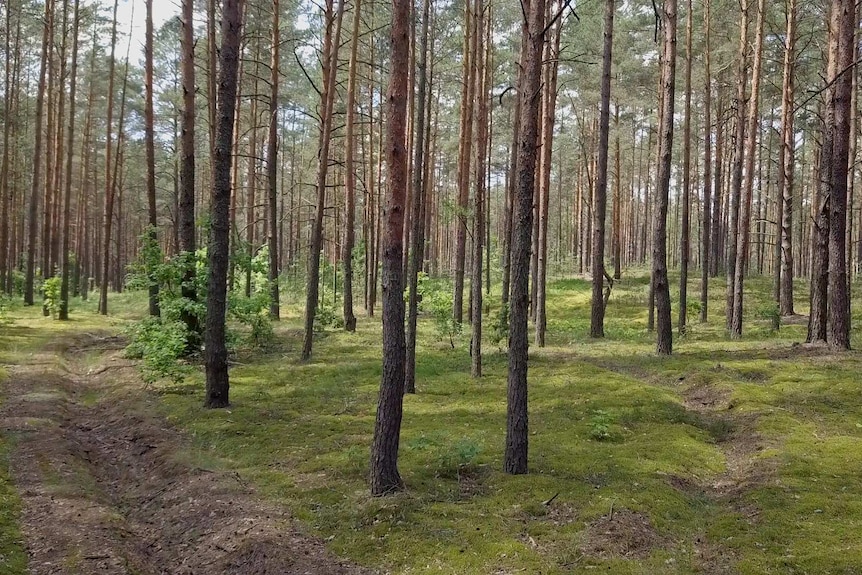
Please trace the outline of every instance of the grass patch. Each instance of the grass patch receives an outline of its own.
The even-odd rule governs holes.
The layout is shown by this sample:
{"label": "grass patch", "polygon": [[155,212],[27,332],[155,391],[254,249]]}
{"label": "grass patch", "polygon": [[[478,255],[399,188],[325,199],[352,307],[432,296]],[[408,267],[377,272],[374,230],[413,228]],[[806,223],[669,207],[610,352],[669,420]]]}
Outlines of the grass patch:
{"label": "grass patch", "polygon": [[[771,322],[757,318],[771,291],[770,278],[749,278],[746,283],[746,321],[743,339],[730,341],[724,331],[724,280],[711,283],[710,321],[702,324],[693,316],[685,337],[675,337],[675,355],[665,358],[654,355],[654,335],[646,331],[646,275],[640,274],[616,282],[607,313],[605,340],[588,339],[590,284],[582,279],[553,280],[549,285],[547,348],[530,350],[530,475],[514,477],[500,472],[505,430],[506,356],[488,344],[483,379],[470,379],[467,337],[458,338],[455,349],[437,338],[429,318],[421,319],[417,371],[418,395],[406,397],[399,467],[409,489],[391,498],[370,498],[366,478],[380,374],[380,327],[378,319],[361,318],[355,334],[332,330],[318,336],[312,361],[299,363],[301,308],[288,302],[275,334],[277,345],[265,352],[243,353],[231,371],[233,407],[217,411],[202,410],[203,381],[200,372],[181,383],[155,385],[166,417],[193,436],[193,452],[183,457],[236,471],[266,497],[286,504],[309,531],[329,541],[332,549],[356,561],[400,573],[590,573],[596,570],[618,574],[698,573],[718,558],[738,573],[855,573],[862,564],[862,389],[858,379],[862,358],[857,354],[812,353],[793,345],[804,340],[805,325],[794,323],[772,332]],[[637,535],[646,525],[650,535],[617,548],[600,539],[603,532]],[[797,310],[805,311],[807,288],[799,283]],[[855,311],[853,342],[858,346],[862,316]],[[689,294],[699,294],[699,281],[692,281]]]}

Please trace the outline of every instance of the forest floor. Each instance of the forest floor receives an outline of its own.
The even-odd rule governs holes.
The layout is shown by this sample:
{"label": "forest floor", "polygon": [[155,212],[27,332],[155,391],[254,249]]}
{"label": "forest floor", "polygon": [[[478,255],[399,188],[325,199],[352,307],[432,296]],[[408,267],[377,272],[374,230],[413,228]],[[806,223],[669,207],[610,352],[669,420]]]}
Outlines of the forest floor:
{"label": "forest floor", "polygon": [[[16,363],[7,366],[3,382],[0,421],[8,470],[6,501],[20,518],[17,536],[0,538],[0,573],[8,575],[28,573],[41,574],[271,574],[352,575],[372,572],[336,559],[319,540],[300,534],[283,506],[263,502],[239,475],[228,470],[204,467],[189,454],[187,437],[165,421],[155,404],[157,397],[142,387],[135,365],[123,357],[124,341],[113,331],[92,331],[73,324],[58,334],[55,325],[27,321],[3,328],[6,352]],[[7,487],[14,485],[20,498],[12,497]]]}
{"label": "forest floor", "polygon": [[[483,379],[469,378],[468,334],[456,336],[454,349],[436,335],[431,319],[422,319],[417,363],[417,395],[406,397],[400,463],[407,491],[384,499],[368,496],[366,474],[380,370],[380,327],[377,319],[362,318],[353,335],[332,328],[318,335],[312,361],[299,363],[301,308],[287,297],[273,343],[263,350],[240,349],[233,358],[230,410],[203,411],[200,372],[179,383],[162,382],[145,389],[113,337],[127,321],[145,313],[145,302],[139,294],[114,296],[121,314],[106,326],[84,309],[70,325],[36,317],[34,310],[16,310],[15,324],[2,330],[0,361],[13,365],[0,387],[2,421],[0,457],[6,457],[21,500],[18,505],[0,466],[0,500],[15,504],[0,512],[0,557],[21,557],[13,519],[17,517],[29,550],[40,549],[45,562],[63,560],[83,573],[130,573],[137,561],[176,573],[193,573],[201,565],[213,572],[274,573],[305,571],[231,569],[230,561],[285,557],[279,534],[310,553],[310,573],[359,573],[330,554],[391,573],[540,574],[607,572],[617,574],[862,574],[862,355],[804,346],[805,318],[788,318],[777,332],[768,326],[770,279],[753,278],[746,283],[747,312],[744,338],[732,342],[724,336],[723,281],[713,283],[709,323],[698,323],[696,306],[690,306],[690,327],[669,358],[655,357],[653,335],[646,331],[646,275],[627,276],[614,287],[607,314],[605,340],[588,340],[590,284],[581,278],[550,281],[548,346],[530,349],[530,475],[512,477],[500,472],[505,430],[506,354],[488,342]],[[74,555],[62,539],[66,526],[77,522],[87,534]],[[862,347],[862,315],[854,314],[853,344]],[[35,573],[76,572],[70,568],[32,565]],[[805,311],[805,287],[800,283],[798,311]],[[100,572],[84,561],[107,566]]]}

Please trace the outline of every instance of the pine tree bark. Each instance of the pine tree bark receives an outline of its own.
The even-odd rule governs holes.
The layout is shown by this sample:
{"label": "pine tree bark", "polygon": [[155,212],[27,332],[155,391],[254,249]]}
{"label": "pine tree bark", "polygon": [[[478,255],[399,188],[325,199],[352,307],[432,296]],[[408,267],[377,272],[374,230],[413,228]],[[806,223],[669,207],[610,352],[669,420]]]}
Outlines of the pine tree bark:
{"label": "pine tree bark", "polygon": [[477,105],[476,116],[476,156],[474,212],[473,251],[471,281],[471,320],[472,326],[471,349],[471,375],[475,378],[482,377],[482,319],[483,283],[482,279],[483,267],[483,242],[485,235],[485,217],[486,175],[489,114],[488,110],[489,86],[487,80],[487,72],[489,64],[485,47],[485,27],[486,21],[484,0],[475,0],[476,36],[476,101]]}
{"label": "pine tree bark", "polygon": [[34,304],[34,292],[39,196],[42,171],[41,161],[42,157],[42,128],[48,59],[49,39],[51,35],[50,25],[54,6],[53,0],[45,0],[45,23],[43,29],[43,33],[40,63],[39,81],[37,90],[35,120],[35,138],[33,154],[33,174],[31,182],[31,194],[29,199],[28,216],[28,234],[25,283],[24,290],[24,303],[29,306]]}
{"label": "pine tree bark", "polygon": [[111,233],[113,222],[113,213],[114,197],[112,183],[112,164],[113,150],[112,137],[113,127],[112,123],[113,117],[116,38],[117,34],[117,14],[118,0],[114,1],[111,38],[111,54],[109,62],[106,127],[105,166],[104,216],[102,240],[102,255],[100,281],[100,293],[98,309],[101,315],[108,315],[108,303],[107,299]]}
{"label": "pine tree bark", "polygon": [[794,102],[794,82],[796,65],[797,9],[796,0],[785,0],[787,22],[783,71],[781,124],[781,133],[782,149],[779,157],[778,176],[778,193],[781,199],[780,220],[780,250],[779,295],[778,300],[780,314],[784,316],[794,316],[793,285],[794,272],[793,243],[793,223],[795,151],[794,116],[793,112]]}
{"label": "pine tree bark", "polygon": [[67,144],[68,156],[65,160],[65,186],[63,204],[63,226],[61,262],[61,282],[60,305],[58,316],[59,320],[69,320],[69,290],[71,271],[70,257],[71,253],[70,231],[72,186],[72,174],[75,127],[76,94],[77,82],[79,14],[79,0],[74,0],[72,32],[72,49],[69,94],[69,114],[67,134]]}
{"label": "pine tree bark", "polygon": [[685,82],[683,140],[683,163],[681,211],[680,252],[680,274],[678,316],[678,331],[680,335],[684,335],[687,327],[687,294],[690,253],[690,228],[691,176],[691,122],[693,39],[693,8],[691,0],[687,0],[686,47]]}
{"label": "pine tree bark", "polygon": [[846,262],[846,231],[849,155],[852,114],[851,103],[852,84],[855,49],[856,6],[854,0],[835,0],[833,8],[838,14],[838,28],[835,32],[837,44],[836,78],[830,104],[834,123],[833,134],[833,150],[831,170],[827,175],[831,180],[829,203],[830,226],[829,230],[828,317],[827,341],[832,348],[839,350],[850,350],[850,306]]}
{"label": "pine tree bark", "polygon": [[599,136],[597,167],[597,179],[592,210],[593,220],[592,263],[591,267],[592,279],[592,293],[590,337],[603,339],[605,307],[603,293],[605,271],[604,267],[606,211],[607,199],[609,143],[611,78],[615,0],[606,0],[604,6],[603,58],[600,103]]}
{"label": "pine tree bark", "polygon": [[317,203],[312,228],[308,261],[308,273],[306,293],[304,344],[301,357],[304,361],[310,358],[312,351],[314,331],[314,323],[319,297],[320,256],[323,245],[323,232],[330,145],[331,141],[332,121],[341,26],[344,9],[345,0],[338,0],[337,12],[333,11],[333,0],[327,0],[326,16],[327,30],[323,55],[324,67],[324,83],[321,96],[321,128],[319,144],[320,153],[317,174]]}
{"label": "pine tree bark", "polygon": [[390,81],[386,100],[387,106],[386,144],[388,173],[384,219],[385,223],[383,245],[383,368],[371,454],[370,487],[372,496],[383,496],[403,489],[404,484],[397,467],[403,404],[405,369],[405,337],[404,324],[405,308],[403,294],[404,280],[402,272],[403,233],[408,159],[405,143],[407,116],[407,65],[409,58],[409,32],[410,0],[393,0],[392,8]]}
{"label": "pine tree bark", "polygon": [[[278,166],[278,103],[279,93],[278,89],[280,78],[279,70],[280,62],[280,7],[279,0],[272,0],[272,32],[270,74],[269,126],[267,156],[267,162],[269,234],[268,238],[269,252],[269,268],[268,273],[270,298],[269,313],[270,318],[277,321],[280,317],[279,260],[280,249],[278,221],[278,184],[277,180]],[[352,129],[348,123],[348,130]]]}
{"label": "pine tree bark", "polygon": [[354,12],[353,16],[350,58],[348,77],[346,125],[345,164],[345,193],[346,197],[345,206],[346,219],[345,224],[345,238],[342,257],[344,269],[343,292],[343,311],[344,327],[346,331],[353,332],[356,328],[356,318],[353,306],[353,251],[355,244],[355,197],[356,179],[354,163],[355,149],[355,119],[358,48],[360,39],[359,30],[361,19],[361,0],[355,0],[353,8]]}
{"label": "pine tree bark", "polygon": [[729,198],[730,203],[728,240],[726,254],[727,281],[726,302],[726,327],[729,333],[732,329],[736,262],[737,258],[740,204],[741,200],[744,156],[745,122],[745,106],[747,87],[747,81],[749,0],[742,0],[741,4],[740,27],[740,41],[736,75],[737,90],[734,103],[735,113],[735,129],[731,186]]}
{"label": "pine tree bark", "polygon": [[427,58],[430,12],[430,0],[423,0],[421,43],[417,62],[418,88],[416,114],[416,133],[414,141],[414,157],[412,169],[413,184],[410,211],[410,236],[411,242],[408,265],[408,293],[409,302],[405,366],[405,393],[415,393],[415,375],[418,308],[419,297],[418,290],[418,274],[421,268],[424,251],[424,226],[423,207],[427,191],[423,181],[425,170],[426,107],[428,78],[427,69]]}
{"label": "pine tree bark", "polygon": [[526,19],[522,24],[522,47],[521,76],[519,84],[520,112],[520,137],[518,145],[517,170],[511,252],[511,287],[509,335],[509,361],[507,383],[507,426],[504,459],[504,472],[511,474],[525,474],[528,470],[528,393],[527,379],[528,347],[527,323],[529,307],[529,288],[530,258],[538,131],[542,45],[544,37],[545,0],[525,0]]}
{"label": "pine tree bark", "polygon": [[458,173],[457,223],[455,257],[454,291],[453,302],[453,319],[458,323],[463,322],[463,302],[468,218],[470,175],[472,152],[473,112],[475,93],[477,51],[476,50],[476,15],[472,14],[471,2],[467,0],[465,6],[464,66],[463,71],[464,86],[462,90],[460,139]]}
{"label": "pine tree bark", "polygon": [[[153,97],[153,0],[146,0],[145,49],[145,142],[147,171],[146,178],[149,228],[147,232],[150,249],[154,249],[158,246],[157,225],[155,158],[155,143]],[[159,288],[158,279],[151,270],[149,280],[149,314],[156,317],[160,316],[159,301]]]}
{"label": "pine tree bark", "polygon": [[[181,50],[182,102],[180,168],[180,193],[178,215],[178,223],[179,247],[183,263],[183,281],[180,294],[192,305],[197,302],[196,278],[195,179],[196,169],[195,146],[195,99],[196,87],[195,82],[194,41],[194,0],[182,0],[181,31]],[[187,329],[187,352],[194,352],[200,347],[201,337],[201,329],[199,317],[188,306],[184,306],[180,316]]]}
{"label": "pine tree bark", "polygon": [[675,88],[677,28],[677,0],[664,0],[662,11],[663,32],[662,63],[662,106],[659,129],[659,158],[655,196],[653,245],[653,285],[656,308],[656,352],[661,355],[670,355],[672,351],[672,330],[671,307],[667,267],[667,218],[672,158]]}
{"label": "pine tree bark", "polygon": [[227,277],[229,252],[232,143],[238,86],[238,72],[242,17],[242,0],[224,0],[221,28],[222,34],[222,43],[219,55],[219,65],[216,152],[213,161],[214,186],[212,192],[210,211],[211,226],[207,257],[209,266],[205,344],[206,390],[204,406],[208,408],[223,408],[229,406],[229,390],[228,357],[225,338],[225,324],[227,308]]}
{"label": "pine tree bark", "polygon": [[712,91],[711,64],[711,0],[704,0],[704,96],[703,100],[704,114],[704,148],[702,225],[701,272],[700,313],[699,319],[700,323],[706,323],[708,318],[709,288],[710,269],[711,265],[712,211],[711,205],[712,199]]}
{"label": "pine tree bark", "polygon": [[736,260],[734,265],[733,302],[730,334],[734,339],[742,336],[743,311],[743,284],[748,265],[748,257],[750,238],[752,198],[755,175],[755,164],[756,146],[759,134],[758,125],[760,88],[762,65],[765,10],[765,0],[758,0],[751,89],[748,105],[745,148],[744,153],[745,162],[744,183],[741,192],[736,243]]}
{"label": "pine tree bark", "polygon": [[823,130],[819,158],[819,168],[816,172],[818,178],[812,205],[813,213],[811,255],[811,269],[810,310],[807,343],[822,343],[827,341],[829,268],[831,264],[829,251],[830,235],[830,201],[832,194],[832,174],[834,158],[835,126],[835,109],[832,104],[835,97],[838,70],[839,35],[841,12],[841,5],[834,1],[830,6],[830,19],[826,71],[826,108],[822,124]]}

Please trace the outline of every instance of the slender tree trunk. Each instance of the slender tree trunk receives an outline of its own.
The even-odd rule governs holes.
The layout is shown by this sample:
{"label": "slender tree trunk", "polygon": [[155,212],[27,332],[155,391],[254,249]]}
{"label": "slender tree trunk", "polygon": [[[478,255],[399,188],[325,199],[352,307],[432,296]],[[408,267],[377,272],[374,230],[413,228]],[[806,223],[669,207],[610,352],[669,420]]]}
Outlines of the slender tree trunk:
{"label": "slender tree trunk", "polygon": [[737,90],[734,106],[736,113],[735,136],[733,142],[733,156],[732,179],[729,199],[730,203],[728,245],[726,261],[727,273],[726,314],[726,327],[729,333],[732,329],[735,282],[735,273],[738,244],[738,235],[740,227],[740,205],[742,194],[742,185],[744,158],[745,120],[745,106],[747,86],[747,80],[749,0],[742,0],[742,9],[740,17],[740,42],[737,65]]}
{"label": "slender tree trunk", "polygon": [[855,1],[851,0],[836,0],[832,7],[838,14],[838,29],[834,31],[838,45],[837,54],[836,78],[830,104],[834,123],[833,136],[833,150],[831,172],[824,174],[831,179],[829,203],[830,218],[829,241],[828,300],[829,302],[827,340],[830,346],[839,350],[850,350],[850,307],[846,263],[846,231],[849,155],[852,114],[851,101],[853,70],[855,51],[854,43],[857,21]]}
{"label": "slender tree trunk", "polygon": [[465,4],[465,14],[464,63],[463,74],[464,86],[462,92],[461,121],[458,173],[458,206],[455,256],[454,298],[453,299],[453,319],[460,324],[463,320],[463,300],[466,259],[466,245],[468,222],[470,171],[472,154],[473,108],[475,93],[477,49],[476,48],[476,15],[472,14],[471,2],[467,0]]}
{"label": "slender tree trunk", "polygon": [[403,232],[408,158],[405,144],[407,96],[407,65],[409,58],[409,26],[410,4],[409,0],[393,0],[391,36],[391,62],[390,83],[386,100],[387,110],[386,143],[388,172],[385,213],[385,236],[383,244],[383,368],[371,454],[370,486],[372,495],[381,496],[403,489],[404,485],[397,467],[403,404],[406,347],[404,325],[405,308],[403,294],[404,281],[402,270]]}
{"label": "slender tree trunk", "polygon": [[360,38],[359,28],[361,20],[361,0],[355,0],[353,8],[354,9],[346,108],[345,181],[346,206],[345,239],[342,258],[344,267],[343,294],[343,314],[345,331],[353,332],[356,328],[356,318],[353,307],[353,251],[355,243],[355,195],[356,179],[354,163],[355,149],[355,116],[358,49]]}
{"label": "slender tree trunk", "polygon": [[594,338],[603,338],[605,309],[603,293],[605,271],[604,267],[606,210],[607,200],[611,78],[615,0],[605,0],[604,11],[603,58],[600,101],[599,142],[597,164],[597,177],[593,207],[592,276],[592,295],[590,336]]}
{"label": "slender tree trunk", "polygon": [[[180,164],[180,194],[178,214],[179,247],[183,261],[183,279],[181,296],[191,304],[197,303],[196,276],[195,184],[196,165],[195,150],[195,105],[194,18],[194,0],[182,0],[181,65],[183,104],[182,113]],[[187,352],[191,353],[200,348],[201,336],[200,318],[188,306],[184,306],[180,316],[187,329]]]}
{"label": "slender tree trunk", "polygon": [[[612,225],[613,229],[612,238],[613,278],[615,281],[621,279],[622,258],[622,209],[623,211],[621,191],[622,184],[620,130],[619,119],[620,107],[618,102],[615,106],[615,140],[614,144],[615,152],[614,157],[615,167],[614,165],[615,172],[612,210]],[[562,184],[562,177],[559,182]]]}
{"label": "slender tree trunk", "polygon": [[42,171],[41,163],[42,155],[42,127],[48,58],[49,39],[51,35],[51,24],[54,4],[53,0],[45,0],[45,23],[43,29],[43,35],[41,52],[39,80],[37,91],[35,119],[35,140],[33,154],[33,173],[28,211],[28,235],[24,300],[25,305],[34,305],[35,261],[37,237],[39,196]]}
{"label": "slender tree trunk", "polygon": [[523,474],[528,472],[528,398],[527,375],[528,349],[527,323],[529,307],[529,287],[530,257],[538,130],[540,103],[540,89],[542,45],[544,37],[545,0],[525,0],[526,19],[522,24],[522,47],[521,75],[519,83],[520,113],[520,129],[517,162],[517,183],[513,205],[515,211],[512,228],[510,321],[509,326],[509,360],[507,389],[507,427],[504,460],[504,472],[511,474]]}
{"label": "slender tree trunk", "polygon": [[99,313],[107,316],[108,310],[107,294],[108,288],[108,276],[110,253],[110,245],[113,217],[113,211],[114,197],[112,185],[112,161],[113,147],[112,142],[115,63],[115,54],[117,29],[117,10],[118,0],[115,0],[114,4],[111,39],[111,55],[109,63],[106,123],[105,172],[105,202],[102,244],[103,250],[101,268],[99,308]]}
{"label": "slender tree trunk", "polygon": [[427,191],[423,183],[423,177],[425,172],[426,98],[428,80],[427,67],[427,58],[430,12],[430,0],[423,0],[422,29],[418,62],[418,88],[416,116],[416,132],[414,144],[414,159],[412,169],[413,186],[410,209],[411,241],[408,266],[409,311],[408,316],[405,369],[405,393],[415,393],[415,379],[416,345],[419,295],[418,290],[418,274],[421,268],[424,251],[424,221],[422,209]]}
{"label": "slender tree trunk", "polygon": [[[278,189],[277,174],[278,160],[277,156],[278,148],[278,86],[280,79],[279,69],[280,61],[279,57],[280,51],[280,7],[279,0],[272,0],[272,36],[270,74],[270,86],[269,127],[267,157],[267,166],[269,218],[269,281],[270,301],[269,314],[271,319],[278,320],[280,316],[279,263],[279,256],[280,250],[278,220]],[[348,115],[348,131],[353,130]],[[355,9],[358,13],[358,4]],[[349,147],[352,143],[348,140]]]}
{"label": "slender tree trunk", "polygon": [[534,251],[535,273],[532,292],[535,315],[535,341],[538,347],[544,347],[547,324],[546,304],[547,288],[547,271],[549,262],[548,243],[548,231],[553,143],[554,139],[554,124],[556,105],[560,42],[560,29],[558,21],[546,31],[546,45],[545,49],[547,66],[545,70],[544,91],[541,124],[540,149],[537,190],[536,214],[537,218],[533,225],[536,233]]}
{"label": "slender tree trunk", "polygon": [[223,408],[229,405],[228,357],[225,338],[225,324],[227,308],[227,278],[229,251],[232,143],[238,86],[238,71],[242,18],[242,0],[224,0],[221,28],[222,32],[222,43],[219,55],[219,68],[216,147],[213,162],[214,183],[211,200],[211,226],[207,257],[209,267],[205,340],[206,391],[205,408]]}
{"label": "slender tree trunk", "polygon": [[793,287],[794,272],[793,267],[793,206],[795,158],[794,109],[794,82],[796,63],[796,41],[797,9],[796,0],[785,0],[787,23],[784,60],[782,94],[781,133],[782,149],[779,157],[778,178],[778,191],[781,207],[779,211],[780,223],[780,250],[779,295],[778,299],[780,314],[784,316],[794,316]]}
{"label": "slender tree trunk", "polygon": [[703,203],[702,216],[703,228],[702,232],[701,267],[700,322],[706,324],[708,317],[708,303],[710,268],[711,264],[712,212],[711,206],[712,198],[712,91],[711,66],[711,0],[704,0],[704,114],[704,157],[703,180]]}
{"label": "slender tree trunk", "polygon": [[[153,0],[146,0],[145,63],[145,140],[147,171],[147,192],[149,229],[147,233],[150,244],[149,249],[154,250],[158,247],[157,224],[155,157],[155,143],[153,97]],[[149,312],[151,316],[160,316],[158,280],[152,270],[149,279]],[[149,266],[155,262],[147,261]]]}
{"label": "slender tree trunk", "polygon": [[755,175],[755,164],[756,146],[759,133],[758,127],[760,87],[762,63],[765,10],[765,0],[758,0],[758,8],[753,63],[752,81],[747,118],[745,149],[744,153],[745,165],[744,182],[740,200],[736,255],[734,274],[733,305],[731,323],[731,337],[738,338],[742,336],[743,308],[743,284],[748,264],[748,257],[750,238],[752,197]]}
{"label": "slender tree trunk", "polygon": [[471,373],[472,377],[477,378],[482,376],[482,310],[483,294],[482,288],[483,258],[483,242],[485,235],[485,218],[486,174],[489,114],[488,107],[489,94],[488,69],[488,54],[484,44],[485,40],[486,5],[484,0],[475,0],[475,16],[477,24],[476,43],[476,96],[477,106],[476,129],[476,165],[475,178],[473,252],[471,283],[472,306]]}
{"label": "slender tree trunk", "polygon": [[306,360],[310,358],[312,350],[314,330],[314,321],[319,301],[319,280],[320,256],[323,245],[323,233],[327,178],[332,127],[332,120],[341,26],[344,9],[345,0],[338,0],[337,13],[333,11],[333,0],[327,0],[326,16],[327,30],[323,54],[324,66],[324,84],[321,96],[322,107],[321,112],[320,154],[317,175],[317,202],[312,230],[308,260],[307,295],[305,313],[305,334],[301,359]]}
{"label": "slender tree trunk", "polygon": [[662,15],[664,33],[662,51],[662,111],[660,115],[658,165],[655,201],[653,241],[653,282],[656,307],[656,329],[657,337],[656,352],[661,355],[670,355],[672,351],[672,330],[671,307],[667,269],[667,217],[672,158],[675,86],[677,27],[677,0],[663,0]]}
{"label": "slender tree trunk", "polygon": [[79,12],[79,0],[74,0],[72,34],[72,49],[69,94],[69,115],[67,135],[67,144],[68,156],[65,160],[65,185],[63,205],[63,232],[61,262],[61,284],[60,307],[58,316],[60,320],[69,320],[69,286],[71,271],[70,254],[71,256],[70,235],[71,205],[72,189],[72,173],[75,126],[75,120],[78,50]]}
{"label": "slender tree trunk", "polygon": [[687,294],[690,252],[690,224],[691,178],[691,122],[692,77],[693,43],[693,9],[691,0],[687,0],[686,43],[685,88],[683,139],[683,165],[681,210],[680,255],[680,274],[678,316],[678,329],[680,336],[685,334],[687,323]]}
{"label": "slender tree trunk", "polygon": [[829,250],[830,226],[830,201],[832,194],[832,170],[834,159],[835,126],[835,109],[833,104],[838,81],[839,34],[842,5],[836,1],[830,4],[830,18],[826,80],[827,92],[820,151],[820,157],[817,183],[812,204],[814,218],[813,222],[811,256],[811,283],[810,296],[811,300],[807,342],[827,342],[829,269],[831,264]]}

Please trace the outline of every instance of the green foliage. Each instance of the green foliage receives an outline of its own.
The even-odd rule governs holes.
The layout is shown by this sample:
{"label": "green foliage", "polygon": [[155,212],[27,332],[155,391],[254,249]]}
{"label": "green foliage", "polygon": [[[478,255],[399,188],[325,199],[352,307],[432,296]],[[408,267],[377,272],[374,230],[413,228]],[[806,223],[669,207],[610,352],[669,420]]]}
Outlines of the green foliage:
{"label": "green foliage", "polygon": [[778,303],[773,301],[769,301],[759,304],[755,310],[755,318],[768,321],[770,325],[770,329],[774,331],[779,329],[781,320],[780,309]]}
{"label": "green foliage", "polygon": [[507,342],[509,334],[509,307],[508,302],[503,305],[494,313],[490,317],[488,338],[495,344],[499,346],[503,342]]}
{"label": "green foliage", "polygon": [[229,317],[249,329],[247,341],[252,347],[261,348],[270,344],[274,340],[272,324],[268,316],[270,301],[268,290],[263,289],[252,293],[250,297],[233,291],[229,295]]}
{"label": "green foliage", "polygon": [[9,313],[12,303],[12,301],[10,297],[4,294],[0,294],[0,326],[6,326],[11,325],[15,321],[10,317]]}
{"label": "green foliage", "polygon": [[147,317],[140,321],[132,324],[125,330],[131,341],[126,349],[126,357],[141,360],[140,369],[144,380],[148,385],[163,379],[176,383],[181,382],[191,369],[180,361],[186,352],[188,334],[186,326],[183,322],[177,320],[173,321],[155,317]]}
{"label": "green foliage", "polygon": [[61,291],[61,277],[54,276],[45,280],[42,284],[43,304],[44,307],[52,317],[56,318],[59,311],[61,303],[60,299]]}
{"label": "green foliage", "polygon": [[474,466],[481,451],[479,444],[476,441],[469,438],[461,438],[451,448],[447,449],[441,458],[439,473],[441,477],[453,477],[457,478],[462,472]]}
{"label": "green foliage", "polygon": [[448,338],[451,348],[455,350],[455,340],[462,332],[463,326],[453,318],[452,312],[453,308],[453,297],[451,286],[446,282],[429,278],[424,272],[420,272],[418,279],[418,292],[421,296],[420,303],[422,311],[429,313],[433,321],[439,341]]}
{"label": "green foliage", "polygon": [[613,421],[609,413],[604,410],[598,409],[593,411],[593,414],[590,420],[590,424],[589,433],[591,438],[597,441],[603,441],[611,439],[611,426]]}

